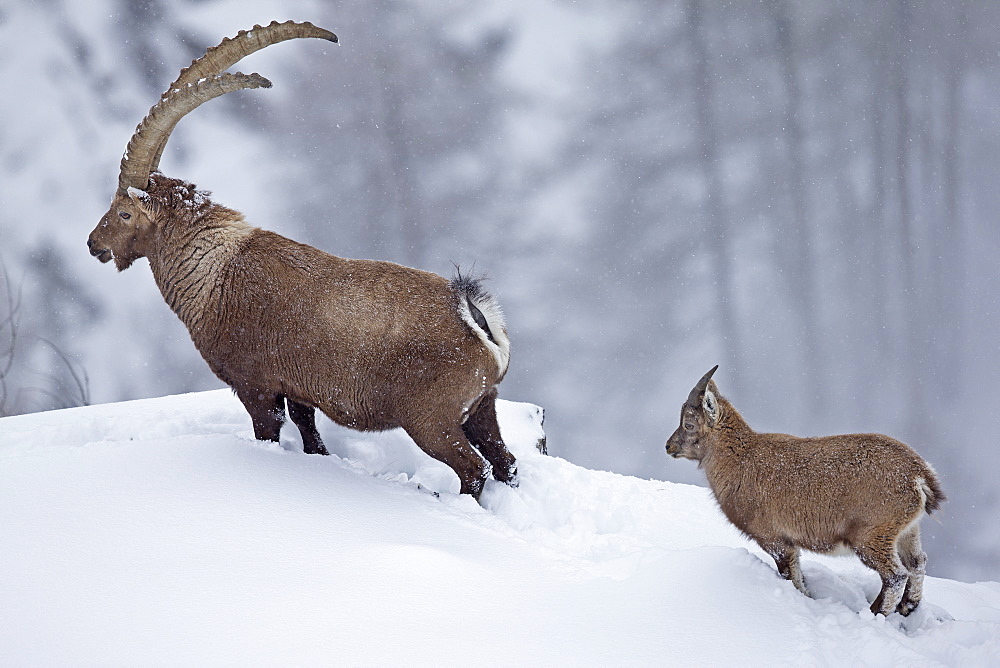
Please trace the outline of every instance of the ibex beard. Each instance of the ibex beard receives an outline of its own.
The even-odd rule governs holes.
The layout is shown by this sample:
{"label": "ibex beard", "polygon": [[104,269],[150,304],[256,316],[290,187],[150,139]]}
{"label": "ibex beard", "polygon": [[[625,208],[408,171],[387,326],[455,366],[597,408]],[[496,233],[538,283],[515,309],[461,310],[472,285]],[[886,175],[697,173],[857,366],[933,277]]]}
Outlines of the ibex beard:
{"label": "ibex beard", "polygon": [[286,39],[312,37],[337,42],[335,34],[307,23],[288,22],[244,31],[214,47],[184,70],[136,129],[121,163],[118,188],[110,207],[88,239],[91,254],[104,263],[113,260],[120,272],[145,256],[165,301],[185,324],[197,349],[217,376],[231,387],[249,412],[257,439],[277,441],[286,410],[301,434],[305,453],[328,454],[315,425],[316,407],[339,424],[361,430],[405,429],[423,451],[451,467],[460,479],[461,491],[479,498],[488,476],[515,486],[516,462],[502,440],[495,410],[497,387],[508,367],[510,346],[501,309],[479,281],[459,274],[450,281],[438,275],[386,262],[344,259],[247,224],[239,212],[214,203],[207,192],[158,172],[159,160],[171,131],[181,118],[207,100],[244,88],[271,87],[261,75],[222,72],[248,54]]}
{"label": "ibex beard", "polygon": [[849,549],[880,576],[883,586],[870,607],[872,613],[909,615],[921,601],[927,557],[921,548],[919,522],[923,515],[936,510],[945,498],[934,469],[906,444],[881,434],[852,434],[813,438],[755,432],[717,388],[712,376],[717,365],[698,382],[682,407],[680,424],[666,443],[667,455],[695,460],[704,471],[721,510],[733,524],[775,560],[778,571],[805,595],[809,595],[799,564],[800,549],[835,555]]}

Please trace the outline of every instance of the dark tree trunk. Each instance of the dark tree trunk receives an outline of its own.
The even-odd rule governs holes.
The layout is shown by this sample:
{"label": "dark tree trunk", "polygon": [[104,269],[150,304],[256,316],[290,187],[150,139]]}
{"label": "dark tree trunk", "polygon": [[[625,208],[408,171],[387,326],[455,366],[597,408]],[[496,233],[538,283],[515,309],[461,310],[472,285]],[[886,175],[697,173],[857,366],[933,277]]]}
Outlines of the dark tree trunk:
{"label": "dark tree trunk", "polygon": [[926,399],[924,385],[927,380],[927,365],[925,353],[925,315],[928,305],[924,303],[922,286],[916,274],[916,247],[914,241],[914,223],[910,191],[913,162],[911,146],[913,131],[910,104],[910,79],[909,75],[912,15],[908,0],[897,0],[895,21],[896,33],[896,50],[893,66],[892,87],[896,113],[896,180],[897,210],[896,243],[899,252],[902,308],[900,324],[903,328],[902,376],[907,378],[908,403],[906,407],[909,434],[916,436],[927,432]]}
{"label": "dark tree trunk", "polygon": [[704,206],[706,217],[706,233],[700,241],[711,257],[711,270],[714,275],[713,286],[719,330],[723,339],[729,379],[734,394],[740,394],[744,373],[742,366],[742,340],[737,319],[737,309],[731,231],[725,203],[725,193],[719,154],[719,132],[714,103],[714,85],[709,63],[708,39],[703,22],[703,5],[701,0],[688,0],[687,9],[689,37],[694,59],[694,88],[696,144],[701,171],[707,185]]}
{"label": "dark tree trunk", "polygon": [[819,259],[814,252],[807,199],[806,160],[804,135],[801,123],[802,104],[792,23],[789,5],[785,0],[771,0],[767,7],[776,35],[776,50],[785,96],[783,115],[783,132],[787,155],[786,188],[791,208],[791,219],[779,227],[779,235],[785,248],[785,275],[798,325],[804,359],[803,366],[817,382],[811,383],[808,404],[811,413],[815,414],[824,411],[828,402],[825,390],[828,373],[821,348],[818,308],[821,303],[817,266]]}
{"label": "dark tree trunk", "polygon": [[961,385],[963,375],[962,356],[964,329],[962,313],[966,312],[965,302],[967,277],[965,271],[965,228],[962,218],[961,201],[962,193],[961,150],[963,114],[962,85],[965,71],[964,46],[968,28],[965,6],[960,4],[952,8],[954,28],[946,47],[944,79],[945,92],[941,164],[943,200],[941,220],[934,233],[939,252],[933,256],[932,278],[934,282],[935,308],[944,326],[936,329],[935,343],[936,377],[943,396],[955,396]]}

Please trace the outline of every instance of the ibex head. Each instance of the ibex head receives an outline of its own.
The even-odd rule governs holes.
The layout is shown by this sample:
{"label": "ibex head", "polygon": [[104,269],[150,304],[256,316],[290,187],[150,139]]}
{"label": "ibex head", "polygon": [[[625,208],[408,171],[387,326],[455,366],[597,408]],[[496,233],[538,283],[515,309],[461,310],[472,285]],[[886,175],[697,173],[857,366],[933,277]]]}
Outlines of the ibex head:
{"label": "ibex head", "polygon": [[88,243],[91,254],[104,263],[114,259],[119,271],[126,269],[137,259],[146,255],[150,241],[162,217],[162,204],[147,192],[151,175],[157,171],[160,158],[172,131],[180,119],[203,103],[229,92],[248,88],[271,87],[270,81],[258,74],[227,73],[223,71],[246,56],[267,46],[293,38],[315,37],[337,42],[337,36],[331,32],[308,23],[280,22],[275,21],[266,27],[256,26],[250,31],[242,31],[233,39],[226,38],[184,69],[136,128],[121,162],[118,187],[109,209],[89,236]]}
{"label": "ibex head", "polygon": [[719,415],[718,392],[711,378],[718,368],[717,365],[708,371],[691,391],[687,400],[682,407],[680,425],[667,441],[666,448],[668,454],[676,458],[680,457],[701,461],[708,446],[707,438],[709,430],[717,424]]}

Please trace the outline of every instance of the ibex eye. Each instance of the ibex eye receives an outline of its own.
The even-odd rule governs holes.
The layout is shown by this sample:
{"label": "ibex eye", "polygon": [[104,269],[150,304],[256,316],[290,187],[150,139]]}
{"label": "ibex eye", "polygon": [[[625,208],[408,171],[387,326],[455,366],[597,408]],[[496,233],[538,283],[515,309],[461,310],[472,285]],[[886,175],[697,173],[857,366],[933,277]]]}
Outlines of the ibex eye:
{"label": "ibex eye", "polygon": [[119,216],[124,220],[128,220],[131,218],[131,214],[127,212],[123,211],[119,211]]}

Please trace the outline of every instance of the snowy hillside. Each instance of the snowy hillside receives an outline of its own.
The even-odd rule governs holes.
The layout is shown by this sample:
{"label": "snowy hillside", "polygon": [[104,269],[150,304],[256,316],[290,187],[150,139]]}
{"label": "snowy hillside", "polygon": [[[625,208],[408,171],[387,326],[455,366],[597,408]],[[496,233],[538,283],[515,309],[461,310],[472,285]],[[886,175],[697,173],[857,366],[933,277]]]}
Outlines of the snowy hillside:
{"label": "snowy hillside", "polygon": [[290,429],[280,446],[253,441],[249,419],[227,390],[0,419],[0,657],[6,665],[245,664],[725,664],[905,664],[983,665],[1000,663],[1000,583],[965,584],[929,577],[924,605],[908,620],[875,618],[866,610],[879,579],[852,559],[807,559],[804,570],[818,601],[804,598],[723,521],[704,488],[590,471],[532,450],[540,431],[534,406],[503,401],[500,415],[505,437],[520,461],[521,485],[517,490],[495,483],[484,492],[484,508],[457,494],[458,478],[419,452],[401,432],[365,436],[325,424],[324,438],[340,456],[305,456]]}

